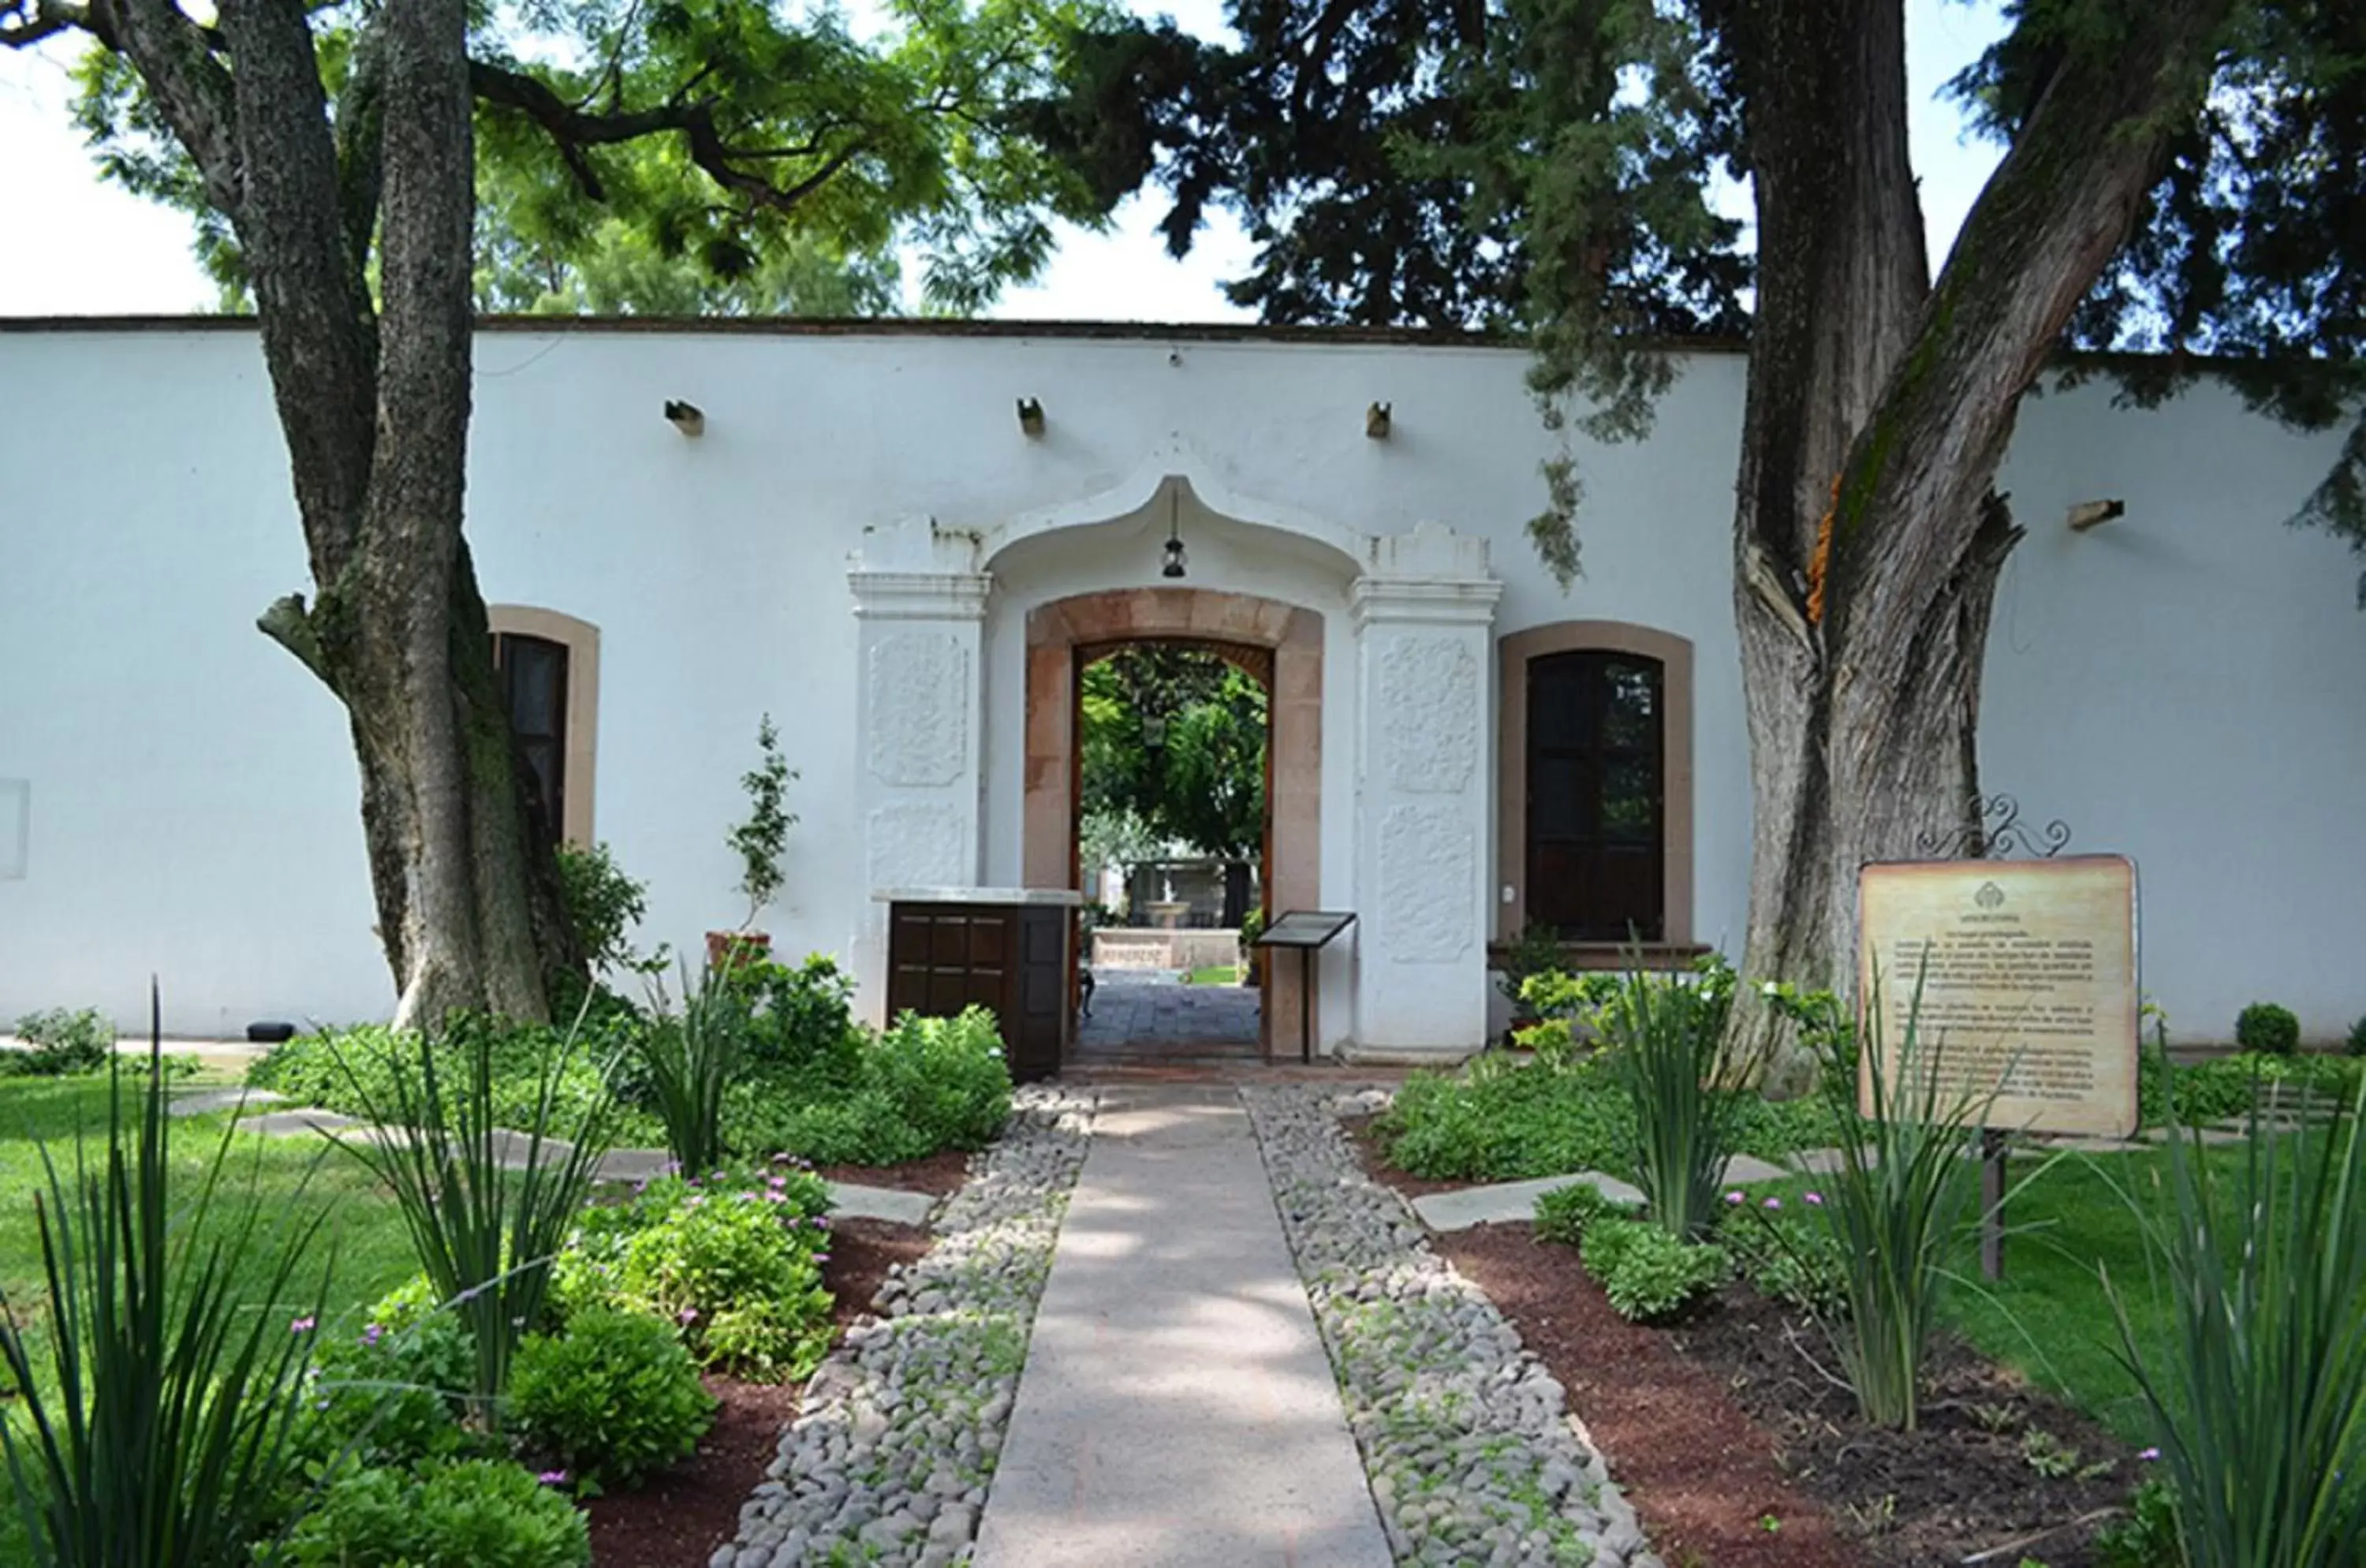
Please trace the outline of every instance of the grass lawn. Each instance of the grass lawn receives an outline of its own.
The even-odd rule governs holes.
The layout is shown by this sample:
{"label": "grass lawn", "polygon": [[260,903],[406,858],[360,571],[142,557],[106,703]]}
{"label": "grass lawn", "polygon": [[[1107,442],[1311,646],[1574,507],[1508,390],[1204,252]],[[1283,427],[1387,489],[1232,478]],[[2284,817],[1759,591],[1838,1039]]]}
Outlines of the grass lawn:
{"label": "grass lawn", "polygon": [[1190,971],[1187,977],[1187,984],[1198,986],[1233,986],[1240,983],[1240,970],[1238,964],[1200,967]]}

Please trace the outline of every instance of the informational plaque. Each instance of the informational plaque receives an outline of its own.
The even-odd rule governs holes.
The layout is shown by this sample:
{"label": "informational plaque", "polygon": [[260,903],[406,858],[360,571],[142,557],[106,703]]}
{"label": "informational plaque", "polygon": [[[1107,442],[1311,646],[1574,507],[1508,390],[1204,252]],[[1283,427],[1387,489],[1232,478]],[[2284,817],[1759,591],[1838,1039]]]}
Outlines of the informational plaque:
{"label": "informational plaque", "polygon": [[[1919,1083],[1936,1071],[1940,1105],[1997,1096],[1977,1119],[1991,1128],[2124,1137],[2136,1130],[2139,1011],[2135,866],[2123,856],[2079,856],[2026,862],[1969,861],[1872,863],[1862,868],[1859,889],[1859,997],[1870,1009],[1878,981],[1885,1075],[1895,1084],[1909,1017],[1919,1007],[1913,1071]],[[1873,1114],[1870,1063],[1861,1071],[1860,1098],[1865,1114]]]}

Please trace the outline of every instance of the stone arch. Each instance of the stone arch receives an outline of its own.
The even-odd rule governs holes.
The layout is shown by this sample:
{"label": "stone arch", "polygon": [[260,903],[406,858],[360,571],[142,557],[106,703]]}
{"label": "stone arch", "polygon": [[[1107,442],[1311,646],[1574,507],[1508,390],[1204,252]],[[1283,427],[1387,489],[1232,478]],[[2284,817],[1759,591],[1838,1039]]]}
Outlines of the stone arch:
{"label": "stone arch", "polygon": [[[1022,879],[1028,886],[1068,888],[1076,884],[1074,818],[1077,765],[1074,697],[1079,650],[1139,641],[1171,640],[1268,651],[1271,661],[1267,904],[1272,910],[1321,907],[1321,746],[1324,649],[1323,617],[1314,611],[1256,595],[1197,588],[1161,587],[1087,592],[1041,604],[1028,612],[1026,626],[1026,709],[1021,852]],[[1277,1016],[1296,1026],[1301,987],[1295,964],[1270,964],[1260,1016],[1261,1043],[1273,1050]],[[1324,1038],[1318,1015],[1313,1039]]]}
{"label": "stone arch", "polygon": [[1527,919],[1527,665],[1534,659],[1558,653],[1597,650],[1639,654],[1662,666],[1663,736],[1662,775],[1662,946],[1684,949],[1693,942],[1694,791],[1694,644],[1684,637],[1641,625],[1606,620],[1572,620],[1527,628],[1499,639],[1498,806],[1498,873],[1512,897],[1502,905],[1502,936],[1506,942],[1518,936]]}

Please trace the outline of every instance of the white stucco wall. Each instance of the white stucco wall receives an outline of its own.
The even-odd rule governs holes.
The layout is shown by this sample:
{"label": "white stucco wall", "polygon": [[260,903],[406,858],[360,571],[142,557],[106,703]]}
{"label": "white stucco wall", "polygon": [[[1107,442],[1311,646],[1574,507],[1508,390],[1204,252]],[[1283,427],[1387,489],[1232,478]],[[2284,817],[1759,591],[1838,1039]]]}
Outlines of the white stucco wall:
{"label": "white stucco wall", "polygon": [[[1241,338],[614,331],[592,326],[479,338],[469,534],[487,599],[561,609],[602,629],[597,832],[651,888],[648,936],[686,946],[738,917],[724,844],[760,710],[776,716],[799,779],[787,895],[764,919],[781,947],[848,953],[868,916],[856,769],[857,636],[845,568],[865,534],[921,514],[986,536],[1113,491],[1161,453],[1187,451],[1211,483],[1355,536],[1392,536],[1431,519],[1489,540],[1504,584],[1495,633],[1574,617],[1633,621],[1696,644],[1696,934],[1731,950],[1742,928],[1748,844],[1748,764],[1731,624],[1729,536],[1742,364],[1724,354],[1694,357],[1647,443],[1584,453],[1584,577],[1566,597],[1536,567],[1521,529],[1544,499],[1536,464],[1547,452],[1513,351]],[[392,995],[375,942],[347,743],[337,708],[251,621],[270,598],[305,585],[284,455],[254,338],[244,330],[0,330],[0,779],[30,782],[24,876],[0,881],[0,1022],[38,1006],[96,1004],[130,1021],[156,971],[175,1032],[234,1034],[251,1019],[380,1017]],[[2366,761],[2366,618],[2353,609],[2356,562],[2333,540],[2280,526],[2329,462],[2337,438],[2289,436],[2209,387],[2153,413],[2116,410],[2101,387],[2032,401],[2002,479],[2030,533],[2009,568],[1996,615],[1983,744],[1989,784],[2074,826],[2077,848],[2130,852],[2143,872],[2146,981],[2183,1035],[2221,1038],[2255,995],[2294,1005],[2311,1035],[2338,1034],[2366,1005],[2366,838],[2349,819]],[[995,547],[982,648],[981,875],[1018,879],[1024,611],[1071,592],[1155,583],[1164,517],[1118,516]],[[1253,525],[1186,515],[1192,584],[1288,598],[1325,616],[1324,897],[1352,900],[1358,731],[1346,576],[1323,550]],[[2071,502],[2124,496],[2129,515],[2083,536],[2062,526]],[[689,441],[659,417],[667,397],[698,403],[707,432]],[[1012,413],[1016,397],[1042,399],[1049,428],[1029,441]],[[1391,402],[1393,438],[1366,439],[1363,409]],[[1335,1037],[1354,1021],[1325,1000]]]}

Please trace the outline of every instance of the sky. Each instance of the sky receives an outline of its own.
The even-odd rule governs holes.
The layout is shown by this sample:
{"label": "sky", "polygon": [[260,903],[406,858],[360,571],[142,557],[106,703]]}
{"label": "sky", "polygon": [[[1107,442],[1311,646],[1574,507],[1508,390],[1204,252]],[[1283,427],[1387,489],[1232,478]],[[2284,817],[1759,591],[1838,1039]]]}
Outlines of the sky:
{"label": "sky", "polygon": [[[71,38],[23,51],[0,50],[0,316],[175,313],[209,309],[214,292],[192,259],[186,219],[102,182],[70,118],[70,65],[83,43]],[[1202,321],[1246,319],[1248,313],[1224,300],[1218,285],[1248,270],[1255,250],[1235,221],[1221,215],[1204,230],[1184,262],[1168,259],[1155,227],[1164,209],[1154,197],[1127,201],[1109,231],[1095,233],[1065,226],[1057,256],[1037,284],[1010,292],[987,314],[1007,319]],[[1911,147],[1935,265],[2000,156],[1994,146],[1965,139],[1959,112],[1935,96],[1942,85],[1992,41],[2003,26],[1996,0],[1907,0]],[[1133,10],[1166,15],[1201,36],[1223,35],[1222,0],[1135,1]]]}

